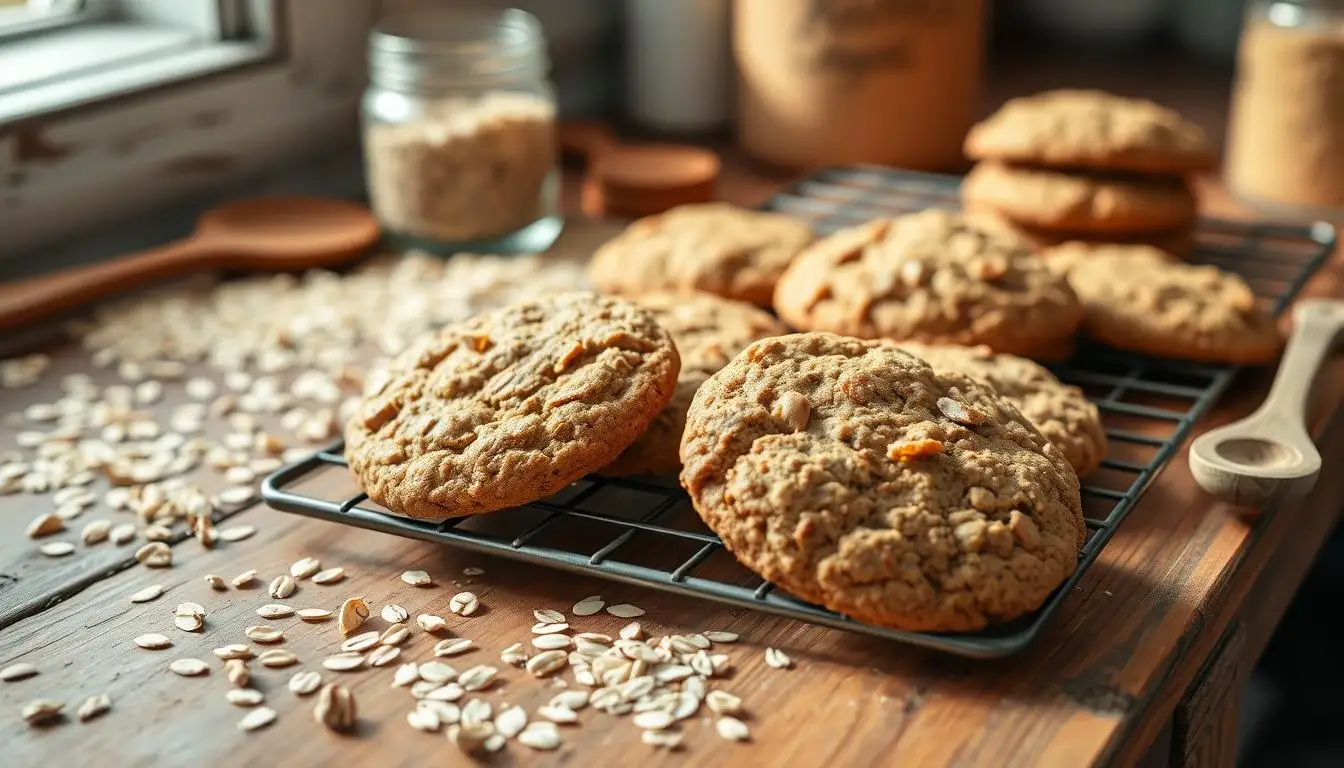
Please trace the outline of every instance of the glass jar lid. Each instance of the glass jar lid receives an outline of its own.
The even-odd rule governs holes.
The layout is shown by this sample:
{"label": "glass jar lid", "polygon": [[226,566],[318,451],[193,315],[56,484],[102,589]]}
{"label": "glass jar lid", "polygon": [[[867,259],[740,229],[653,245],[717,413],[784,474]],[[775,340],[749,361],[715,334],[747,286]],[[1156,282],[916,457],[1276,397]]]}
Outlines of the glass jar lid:
{"label": "glass jar lid", "polygon": [[449,10],[396,15],[379,23],[370,34],[369,53],[371,80],[387,87],[424,87],[456,85],[483,85],[545,76],[549,66],[541,23],[531,14],[518,9],[493,10],[475,9]]}

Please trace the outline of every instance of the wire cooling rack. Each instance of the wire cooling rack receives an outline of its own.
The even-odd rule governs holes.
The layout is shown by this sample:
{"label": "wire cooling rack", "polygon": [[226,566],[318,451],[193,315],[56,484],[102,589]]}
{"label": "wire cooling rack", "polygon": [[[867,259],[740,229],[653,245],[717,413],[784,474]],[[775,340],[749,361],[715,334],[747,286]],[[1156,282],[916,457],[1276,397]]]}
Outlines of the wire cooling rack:
{"label": "wire cooling rack", "polygon": [[[264,501],[277,509],[399,535],[431,541],[740,606],[971,657],[1002,657],[1022,649],[1039,634],[1162,467],[1171,459],[1193,425],[1233,380],[1236,368],[1144,357],[1083,343],[1070,361],[1053,369],[1063,381],[1082,387],[1100,410],[1111,446],[1101,469],[1084,479],[1082,492],[1088,536],[1074,574],[1035,613],[982,632],[966,634],[918,633],[872,626],[795,599],[739,566],[695,515],[684,492],[670,479],[635,480],[593,476],[580,481],[553,498],[495,514],[435,523],[394,517],[362,494],[347,471],[340,443],[272,474],[263,484]],[[821,171],[772,198],[764,207],[808,219],[821,234],[877,217],[933,207],[957,208],[959,178],[870,167],[844,167]],[[1305,226],[1203,220],[1197,230],[1192,262],[1214,264],[1241,274],[1279,314],[1330,254],[1335,239],[1334,228],[1322,223]],[[342,484],[349,492],[331,492]]]}

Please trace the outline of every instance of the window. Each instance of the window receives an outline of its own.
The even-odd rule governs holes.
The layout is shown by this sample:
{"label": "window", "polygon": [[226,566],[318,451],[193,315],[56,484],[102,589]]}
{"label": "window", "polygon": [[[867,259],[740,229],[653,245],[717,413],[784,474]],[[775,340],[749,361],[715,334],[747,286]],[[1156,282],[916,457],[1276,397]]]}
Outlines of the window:
{"label": "window", "polygon": [[357,161],[358,103],[366,78],[365,46],[380,6],[378,0],[54,0],[36,3],[0,0],[0,234],[0,283],[9,264],[54,266],[62,258],[60,244],[77,242],[94,229],[170,204],[208,195],[319,155],[342,152]]}
{"label": "window", "polygon": [[241,0],[0,0],[0,124],[47,114],[59,110],[263,59],[273,48],[258,32],[248,15],[262,4]]}

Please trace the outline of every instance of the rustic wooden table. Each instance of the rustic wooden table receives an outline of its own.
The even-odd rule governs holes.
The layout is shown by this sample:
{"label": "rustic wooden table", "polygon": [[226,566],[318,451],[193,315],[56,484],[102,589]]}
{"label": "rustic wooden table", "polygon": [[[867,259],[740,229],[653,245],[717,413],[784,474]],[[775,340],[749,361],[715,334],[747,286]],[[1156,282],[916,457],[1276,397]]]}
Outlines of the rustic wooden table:
{"label": "rustic wooden table", "polygon": [[[341,677],[359,699],[360,723],[354,735],[336,736],[312,722],[311,703],[284,690],[291,670],[256,670],[256,685],[280,714],[277,724],[249,734],[234,728],[243,711],[225,702],[227,682],[217,665],[204,679],[178,678],[166,669],[170,659],[193,655],[215,663],[209,649],[242,640],[241,628],[262,622],[253,611],[267,601],[264,583],[305,555],[348,569],[340,586],[303,585],[291,604],[334,608],[345,596],[362,594],[376,610],[388,602],[453,618],[453,631],[482,647],[463,663],[497,663],[497,650],[529,636],[533,608],[565,609],[587,594],[639,605],[649,612],[640,620],[653,635],[725,628],[742,636],[729,650],[735,668],[726,686],[745,700],[752,737],[748,744],[724,741],[704,722],[690,725],[682,751],[665,753],[640,744],[636,728],[605,715],[585,711],[582,726],[563,726],[564,746],[556,753],[532,752],[516,744],[490,759],[496,763],[751,762],[766,765],[1232,765],[1240,688],[1342,507],[1344,476],[1327,470],[1308,500],[1256,515],[1209,500],[1192,482],[1182,449],[1148,491],[1038,643],[1017,657],[996,661],[962,660],[772,617],[287,515],[255,505],[230,513],[227,525],[253,524],[259,535],[207,551],[190,539],[175,544],[172,569],[148,570],[128,558],[133,548],[102,545],[68,558],[44,558],[23,531],[34,515],[51,509],[50,496],[0,495],[0,667],[27,661],[41,670],[35,678],[0,685],[0,733],[8,765],[70,764],[171,765],[467,762],[444,738],[414,731],[405,723],[409,697],[388,685],[391,669]],[[1344,464],[1344,435],[1335,423],[1344,390],[1344,360],[1335,359],[1321,378],[1312,419],[1327,468]],[[62,374],[81,371],[111,382],[71,345],[54,347],[54,367],[32,388],[0,391],[0,414],[51,400]],[[38,697],[61,700],[71,714],[86,695],[109,693],[113,710],[97,720],[31,728],[18,715],[22,704]],[[1197,433],[1245,415],[1266,392],[1269,372],[1248,372],[1199,425]],[[310,667],[341,643],[335,626],[283,620],[288,646]],[[730,159],[722,196],[755,204],[782,182]],[[536,708],[556,690],[504,666],[507,682],[488,698]],[[174,631],[171,607],[182,600],[201,602],[208,612],[203,634]],[[1340,296],[1344,257],[1337,253],[1307,289],[1307,295]],[[252,588],[213,592],[201,579],[207,573],[230,575],[256,568],[263,580]],[[448,597],[462,589],[472,589],[487,608],[468,620],[449,616]],[[168,653],[139,650],[131,639],[149,630],[169,633],[177,645]],[[404,569],[423,569],[437,578],[433,588],[412,588],[397,578]],[[765,647],[784,649],[796,663],[791,670],[771,669],[762,660]],[[600,614],[583,620],[579,628],[613,634],[624,621]],[[170,590],[158,601],[132,605],[127,596],[155,582]],[[579,225],[564,248],[583,250],[602,231]],[[6,421],[0,428],[0,452],[12,447],[18,427]],[[201,469],[192,478],[208,488],[222,487],[215,474]],[[1206,198],[1216,212],[1229,208],[1213,184]],[[406,655],[427,659],[430,645],[423,638]],[[484,568],[484,575],[463,576],[467,567]]]}

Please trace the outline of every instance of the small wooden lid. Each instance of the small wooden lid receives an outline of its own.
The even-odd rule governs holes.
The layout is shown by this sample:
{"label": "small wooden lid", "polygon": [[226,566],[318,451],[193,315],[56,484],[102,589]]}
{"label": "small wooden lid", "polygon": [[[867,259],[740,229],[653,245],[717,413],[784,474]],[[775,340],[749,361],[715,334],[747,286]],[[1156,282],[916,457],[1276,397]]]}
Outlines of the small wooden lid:
{"label": "small wooden lid", "polygon": [[559,126],[558,135],[559,150],[562,158],[579,163],[587,163],[616,143],[614,133],[607,124],[597,121],[580,120],[563,123]]}
{"label": "small wooden lid", "polygon": [[655,214],[683,204],[708,202],[714,199],[716,185],[721,168],[721,161],[715,153],[698,147],[666,144],[612,145],[595,157],[582,193],[582,208],[590,215],[644,216]]}

